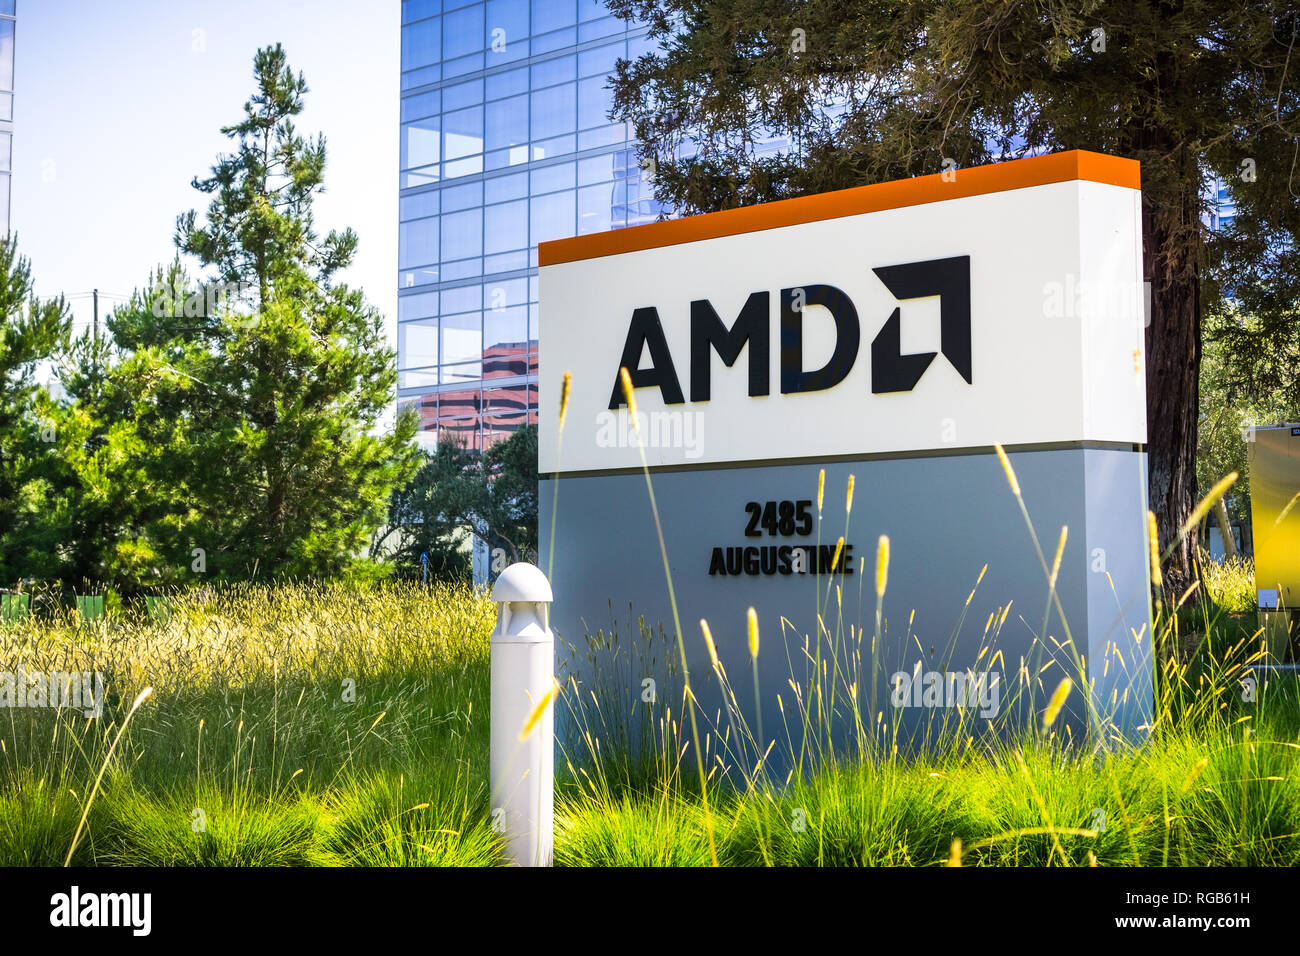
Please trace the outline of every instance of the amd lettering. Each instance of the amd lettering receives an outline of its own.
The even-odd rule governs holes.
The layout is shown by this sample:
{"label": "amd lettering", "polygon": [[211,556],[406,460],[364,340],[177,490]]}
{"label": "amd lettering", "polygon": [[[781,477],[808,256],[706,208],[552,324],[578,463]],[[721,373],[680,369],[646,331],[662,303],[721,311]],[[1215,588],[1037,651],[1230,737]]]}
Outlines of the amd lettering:
{"label": "amd lettering", "polygon": [[[780,289],[778,319],[780,391],[785,394],[827,390],[841,383],[852,369],[860,351],[861,331],[857,307],[843,290],[828,284],[816,283]],[[758,291],[751,293],[729,328],[707,298],[690,302],[690,402],[711,400],[711,353],[715,352],[726,367],[734,367],[742,352],[748,350],[748,394],[752,397],[770,395],[771,292]],[[873,273],[899,302],[939,296],[941,352],[968,384],[972,384],[970,256],[953,257],[874,268]],[[627,368],[634,388],[658,388],[666,406],[686,402],[657,307],[649,306],[634,309],[618,365]],[[871,389],[874,394],[912,391],[936,357],[937,352],[903,353],[901,349],[901,308],[896,306],[871,343]],[[804,369],[804,317],[807,306],[823,307],[833,319],[835,342],[831,357],[818,369]],[[625,404],[617,368],[608,408],[616,409]],[[647,351],[652,364],[641,369],[640,358]]]}

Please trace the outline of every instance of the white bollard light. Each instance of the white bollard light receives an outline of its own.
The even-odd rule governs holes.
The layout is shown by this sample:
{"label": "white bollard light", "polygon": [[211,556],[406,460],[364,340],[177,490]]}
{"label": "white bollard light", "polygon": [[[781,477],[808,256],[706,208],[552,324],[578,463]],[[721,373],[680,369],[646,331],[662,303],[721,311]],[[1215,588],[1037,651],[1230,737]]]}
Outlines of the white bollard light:
{"label": "white bollard light", "polygon": [[491,597],[499,604],[498,621],[490,645],[490,785],[493,826],[505,835],[505,856],[508,863],[520,866],[551,866],[553,852],[554,700],[550,700],[529,732],[520,739],[526,726],[553,690],[553,636],[548,623],[552,591],[546,576],[533,564],[515,563],[506,568],[495,581]]}

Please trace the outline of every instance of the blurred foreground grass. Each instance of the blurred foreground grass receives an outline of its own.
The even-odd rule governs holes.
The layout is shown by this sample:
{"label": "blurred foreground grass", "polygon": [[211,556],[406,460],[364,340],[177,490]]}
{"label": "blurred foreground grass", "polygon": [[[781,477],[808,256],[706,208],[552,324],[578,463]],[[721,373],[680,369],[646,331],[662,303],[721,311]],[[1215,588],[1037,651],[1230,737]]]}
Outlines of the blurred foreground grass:
{"label": "blurred foreground grass", "polygon": [[[164,622],[121,615],[86,626],[72,617],[0,627],[0,671],[103,671],[109,695],[104,715],[92,721],[72,711],[11,707],[0,710],[0,865],[62,865],[101,767],[108,767],[71,862],[89,865],[494,865],[500,859],[487,786],[488,648],[494,605],[468,588],[389,586],[362,589],[300,585],[234,588],[176,596]],[[617,738],[558,759],[556,861],[563,865],[708,865],[711,835],[721,863],[743,865],[1300,865],[1300,720],[1293,677],[1270,678],[1247,703],[1238,686],[1255,628],[1223,589],[1208,602],[1190,659],[1163,665],[1159,724],[1146,746],[1097,754],[1036,734],[1004,742],[954,737],[923,757],[845,752],[842,760],[775,783],[730,772],[716,737],[704,743],[711,764],[710,814],[705,814],[682,742],[680,709],[658,712],[660,748],[639,765],[619,758]],[[114,758],[105,756],[138,691],[154,690],[130,720]],[[583,706],[570,690],[559,706]]]}
{"label": "blurred foreground grass", "polygon": [[73,863],[131,865],[405,865],[494,863],[498,851],[487,808],[488,641],[495,606],[466,588],[389,585],[378,588],[302,585],[234,588],[175,596],[166,621],[121,617],[86,625],[73,618],[0,627],[0,671],[103,671],[108,704],[98,720],[45,708],[0,709],[0,865],[61,864],[111,740],[137,693],[148,685],[154,692],[132,717],[90,814]]}

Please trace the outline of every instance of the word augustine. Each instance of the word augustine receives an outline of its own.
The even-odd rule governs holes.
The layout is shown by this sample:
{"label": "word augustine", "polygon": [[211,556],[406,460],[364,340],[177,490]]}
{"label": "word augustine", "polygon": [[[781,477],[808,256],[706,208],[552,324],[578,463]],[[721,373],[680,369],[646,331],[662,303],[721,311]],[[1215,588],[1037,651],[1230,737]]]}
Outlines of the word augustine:
{"label": "word augustine", "polygon": [[778,545],[758,546],[716,547],[712,549],[709,571],[710,576],[759,576],[809,574],[853,574],[852,558],[853,545],[847,544],[838,550],[836,545],[803,546]]}

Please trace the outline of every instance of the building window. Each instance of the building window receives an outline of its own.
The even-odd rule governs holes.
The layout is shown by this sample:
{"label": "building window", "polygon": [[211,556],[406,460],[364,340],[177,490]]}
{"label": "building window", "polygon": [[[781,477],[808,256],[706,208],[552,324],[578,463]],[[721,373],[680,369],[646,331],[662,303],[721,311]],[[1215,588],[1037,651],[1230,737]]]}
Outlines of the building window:
{"label": "building window", "polygon": [[[401,401],[418,408],[425,433],[480,449],[537,420],[537,322],[536,246],[539,242],[614,228],[645,219],[650,210],[623,124],[609,123],[608,74],[629,48],[625,27],[597,0],[489,0],[485,2],[406,0],[403,6],[403,89],[421,89],[402,98],[399,240],[399,358]],[[579,52],[579,41],[600,44]]]}

